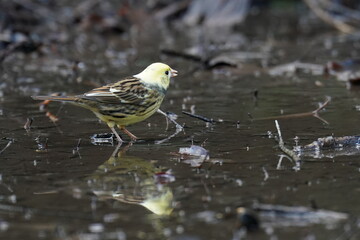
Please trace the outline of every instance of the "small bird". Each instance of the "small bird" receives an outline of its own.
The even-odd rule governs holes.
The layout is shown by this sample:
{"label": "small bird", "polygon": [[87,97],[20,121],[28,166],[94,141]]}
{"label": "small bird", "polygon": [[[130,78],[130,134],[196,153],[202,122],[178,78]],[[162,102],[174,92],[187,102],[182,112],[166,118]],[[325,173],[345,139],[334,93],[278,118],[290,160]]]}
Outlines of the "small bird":
{"label": "small bird", "polygon": [[115,135],[119,143],[123,141],[115,129],[116,126],[130,137],[133,142],[138,138],[124,127],[144,120],[151,116],[158,110],[164,98],[170,82],[170,78],[177,76],[178,72],[167,65],[163,63],[157,63],[153,63],[140,73],[123,79],[117,82],[106,85],[102,87],[96,88],[84,94],[75,96],[31,96],[36,100],[45,100],[69,102],[76,105],[90,110],[100,119],[106,123]]}

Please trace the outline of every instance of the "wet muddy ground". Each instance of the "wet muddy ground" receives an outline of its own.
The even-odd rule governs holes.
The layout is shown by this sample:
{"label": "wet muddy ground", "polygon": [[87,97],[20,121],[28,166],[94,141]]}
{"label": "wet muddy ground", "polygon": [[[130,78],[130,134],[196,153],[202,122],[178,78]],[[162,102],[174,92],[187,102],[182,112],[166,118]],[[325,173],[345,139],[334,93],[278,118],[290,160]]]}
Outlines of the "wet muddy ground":
{"label": "wet muddy ground", "polygon": [[[220,66],[212,69],[204,69],[198,62],[159,53],[160,46],[191,46],[195,37],[182,28],[159,26],[158,31],[140,32],[135,37],[130,35],[103,37],[93,33],[74,34],[73,39],[58,52],[42,55],[17,53],[7,58],[2,67],[0,86],[0,150],[4,149],[0,156],[0,239],[9,239],[245,239],[359,239],[360,194],[359,175],[360,171],[359,154],[357,148],[330,150],[302,156],[299,164],[284,158],[279,162],[283,154],[273,136],[277,134],[274,119],[279,120],[284,140],[288,147],[308,144],[321,137],[358,135],[360,92],[356,87],[347,88],[345,83],[333,76],[317,75],[302,71],[272,76],[267,72],[273,66],[291,62],[302,56],[302,61],[324,65],[329,61],[339,61],[359,56],[358,38],[345,41],[338,40],[336,31],[329,30],[314,37],[289,37],[275,36],[270,40],[254,31],[246,35],[239,34],[246,42],[238,51],[257,52],[257,58],[245,57],[236,68]],[[99,122],[91,112],[71,105],[51,102],[44,111],[39,108],[39,103],[31,99],[31,95],[46,95],[55,92],[64,92],[69,95],[82,93],[101,85],[138,72],[153,61],[164,61],[179,72],[179,76],[173,79],[161,109],[178,115],[177,122],[185,126],[184,130],[174,135],[176,128],[171,122],[167,128],[165,117],[159,114],[128,128],[141,139],[133,144],[123,143],[118,150],[116,144],[93,144],[90,138],[95,134],[111,132],[107,126]],[[180,147],[189,147],[193,144],[201,146],[209,151],[209,157],[198,167],[191,166],[191,161],[204,161],[177,154]],[[246,232],[241,226],[239,207],[244,207],[258,218],[260,226],[258,230]],[[302,213],[257,210],[256,203],[308,208]],[[322,120],[312,116],[285,118],[275,116],[313,111],[330,95],[331,101],[319,114]],[[181,111],[192,112],[218,121],[212,124],[185,115]],[[33,118],[31,127],[27,132],[23,127],[28,118]],[[80,61],[77,73],[72,70],[73,58]],[[52,122],[47,110],[59,120]],[[321,210],[333,211],[328,215],[322,215]],[[333,45],[327,48],[326,38]]]}

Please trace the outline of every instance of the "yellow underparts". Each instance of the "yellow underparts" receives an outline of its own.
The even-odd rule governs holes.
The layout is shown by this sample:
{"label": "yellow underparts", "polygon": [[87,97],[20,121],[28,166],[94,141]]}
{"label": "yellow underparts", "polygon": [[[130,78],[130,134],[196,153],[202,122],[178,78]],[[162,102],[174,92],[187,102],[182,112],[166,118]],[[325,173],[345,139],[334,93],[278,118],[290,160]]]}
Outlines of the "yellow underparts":
{"label": "yellow underparts", "polygon": [[118,118],[107,115],[104,115],[98,112],[94,111],[93,111],[96,116],[104,122],[111,128],[117,126],[120,128],[139,122],[143,121],[151,116],[159,109],[160,105],[161,104],[158,104],[149,110],[143,115],[126,115],[122,118]]}

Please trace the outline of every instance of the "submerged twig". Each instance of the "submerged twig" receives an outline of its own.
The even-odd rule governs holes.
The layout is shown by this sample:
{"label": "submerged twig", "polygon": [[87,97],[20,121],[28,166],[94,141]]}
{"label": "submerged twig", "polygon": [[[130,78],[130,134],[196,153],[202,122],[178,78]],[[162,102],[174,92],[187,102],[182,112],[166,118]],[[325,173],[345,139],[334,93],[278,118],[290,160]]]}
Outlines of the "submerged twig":
{"label": "submerged twig", "polygon": [[300,160],[299,156],[293,151],[285,147],[282,137],[280,128],[279,124],[277,120],[275,120],[276,127],[278,132],[278,140],[279,148],[286,154],[292,158],[295,162],[299,162]]}
{"label": "submerged twig", "polygon": [[48,150],[48,138],[46,138],[44,144],[41,140],[39,135],[38,137],[35,138],[35,142],[37,143],[37,149],[34,151],[39,152],[47,152]]}
{"label": "submerged twig", "polygon": [[269,175],[265,167],[262,167],[262,168],[264,175],[264,181],[267,181],[269,177]]}
{"label": "submerged twig", "polygon": [[357,29],[336,17],[332,17],[331,14],[326,11],[320,6],[318,1],[310,0],[304,0],[304,1],[313,12],[321,19],[325,22],[331,25],[332,25],[340,31],[348,34],[352,33],[356,31],[356,30]]}
{"label": "submerged twig", "polygon": [[175,134],[174,132],[173,134],[169,136],[164,139],[156,141],[155,140],[155,144],[161,144],[169,140],[174,137],[179,133],[184,130],[182,129],[184,128],[176,128]]}
{"label": "submerged twig", "polygon": [[329,124],[327,121],[319,116],[319,112],[325,108],[329,103],[331,101],[331,97],[330,96],[326,96],[326,98],[325,102],[320,104],[320,105],[316,110],[308,112],[291,114],[275,116],[271,117],[261,118],[253,119],[256,120],[264,120],[279,119],[294,118],[298,118],[312,116],[317,118],[327,124]]}
{"label": "submerged twig", "polygon": [[32,117],[28,117],[26,122],[24,126],[24,128],[28,133],[30,131],[32,123],[33,123],[33,118]]}
{"label": "submerged twig", "polygon": [[286,158],[290,160],[290,162],[294,162],[292,161],[294,160],[287,155],[281,154],[279,159],[278,162],[276,169],[279,170],[283,167],[281,166],[283,158]]}
{"label": "submerged twig", "polygon": [[196,114],[194,114],[184,111],[182,111],[182,113],[191,117],[204,121],[210,123],[215,123],[216,121],[212,119],[210,119],[206,117]]}
{"label": "submerged twig", "polygon": [[13,139],[9,139],[9,140],[6,146],[0,151],[0,155],[15,141]]}
{"label": "submerged twig", "polygon": [[183,130],[183,126],[182,126],[176,122],[173,118],[169,116],[170,115],[164,112],[160,109],[158,109],[157,112],[165,116],[167,120],[169,120],[174,123],[177,129]]}
{"label": "submerged twig", "polygon": [[77,153],[80,159],[82,158],[80,153],[79,150],[80,150],[81,138],[79,138],[76,148],[75,146],[72,151],[73,157],[75,157],[76,153]]}

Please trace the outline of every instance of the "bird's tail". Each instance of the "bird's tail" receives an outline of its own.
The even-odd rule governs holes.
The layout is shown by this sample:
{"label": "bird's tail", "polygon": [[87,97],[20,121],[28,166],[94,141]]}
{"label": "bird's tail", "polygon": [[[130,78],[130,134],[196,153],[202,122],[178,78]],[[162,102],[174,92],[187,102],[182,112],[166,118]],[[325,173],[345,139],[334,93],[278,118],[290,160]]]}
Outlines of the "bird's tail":
{"label": "bird's tail", "polygon": [[30,96],[35,100],[43,100],[56,101],[73,102],[77,101],[78,99],[77,97],[73,96]]}

